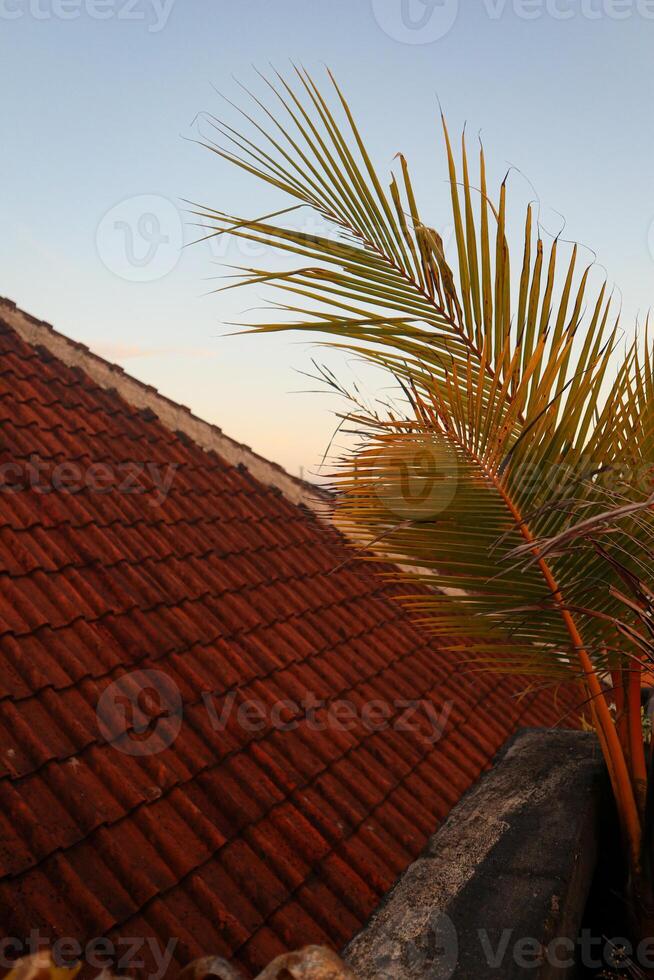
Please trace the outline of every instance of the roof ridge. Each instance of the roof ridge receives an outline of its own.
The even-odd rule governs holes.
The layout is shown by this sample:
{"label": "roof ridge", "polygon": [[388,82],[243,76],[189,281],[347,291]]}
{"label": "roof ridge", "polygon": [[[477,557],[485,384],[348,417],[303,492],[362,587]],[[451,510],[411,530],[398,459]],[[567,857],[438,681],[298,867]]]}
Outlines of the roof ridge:
{"label": "roof ridge", "polygon": [[80,368],[95,382],[105,390],[115,389],[125,402],[139,409],[151,409],[164,426],[174,433],[183,433],[203,450],[216,453],[234,466],[245,466],[255,480],[263,484],[275,487],[293,504],[306,506],[321,516],[325,515],[325,504],[330,498],[328,492],[288,473],[281,465],[268,460],[247,446],[229,437],[217,426],[198,417],[186,406],[176,403],[153,387],[137,380],[119,366],[91,351],[89,347],[62,334],[51,325],[19,308],[14,301],[0,296],[0,318],[32,347],[41,346],[68,366]]}

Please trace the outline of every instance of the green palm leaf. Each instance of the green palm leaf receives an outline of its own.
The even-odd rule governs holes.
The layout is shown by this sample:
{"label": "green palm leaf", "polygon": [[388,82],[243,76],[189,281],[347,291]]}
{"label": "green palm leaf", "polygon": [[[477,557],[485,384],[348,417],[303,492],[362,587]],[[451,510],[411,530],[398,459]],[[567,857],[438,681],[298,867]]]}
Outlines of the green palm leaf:
{"label": "green palm leaf", "polygon": [[[355,451],[341,460],[334,477],[338,495],[336,521],[365,556],[386,563],[388,576],[404,581],[403,600],[418,620],[464,658],[493,669],[583,682],[589,686],[593,711],[624,797],[624,775],[596,673],[612,668],[623,657],[610,626],[621,605],[615,589],[618,572],[595,548],[558,546],[575,522],[599,516],[618,498],[634,499],[628,473],[651,454],[652,369],[633,347],[622,360],[618,355],[619,324],[604,283],[594,286],[590,267],[580,267],[578,249],[543,241],[530,206],[526,214],[520,256],[511,264],[507,224],[507,181],[502,182],[495,204],[488,193],[484,153],[480,149],[478,178],[472,179],[464,138],[459,167],[443,120],[456,256],[451,266],[440,233],[422,220],[406,160],[402,154],[385,190],[345,99],[330,75],[331,97],[325,96],[306,71],[295,68],[293,83],[279,76],[264,81],[276,111],[254,96],[256,118],[243,112],[246,132],[211,118],[212,138],[203,140],[212,151],[294,199],[294,219],[310,210],[324,223],[323,235],[269,217],[248,219],[201,207],[193,209],[206,235],[228,235],[264,244],[295,258],[292,269],[239,268],[238,284],[281,290],[284,300],[271,304],[272,319],[244,326],[255,332],[310,331],[388,371],[398,381],[403,407],[378,416],[355,404],[349,421],[364,437]],[[651,530],[642,507],[619,532],[615,544],[633,566],[640,560],[632,541],[644,542]],[[600,615],[585,615],[590,604]]]}

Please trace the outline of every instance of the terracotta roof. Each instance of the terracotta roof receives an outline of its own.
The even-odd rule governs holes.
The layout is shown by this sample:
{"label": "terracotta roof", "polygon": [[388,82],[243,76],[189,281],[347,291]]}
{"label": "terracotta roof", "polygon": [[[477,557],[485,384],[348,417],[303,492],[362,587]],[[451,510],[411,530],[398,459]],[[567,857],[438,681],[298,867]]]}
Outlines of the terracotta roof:
{"label": "terracotta roof", "polygon": [[[409,623],[387,585],[363,562],[339,567],[347,550],[337,532],[296,501],[310,499],[311,490],[247,450],[225,439],[223,454],[202,449],[179,424],[181,410],[134,380],[108,388],[119,371],[5,303],[0,307],[0,649],[0,910],[5,936],[93,937],[176,939],[171,971],[207,953],[232,958],[251,976],[287,949],[313,942],[339,948],[361,928],[388,888],[518,725],[555,725],[572,702],[534,694],[517,699],[517,681],[458,673],[455,659]],[[434,743],[434,720],[423,705],[401,725],[405,702],[425,700],[445,711],[443,737]],[[348,723],[323,729],[329,704],[351,701]],[[390,707],[386,726],[363,712],[371,700]],[[246,724],[235,708],[248,701],[255,718]],[[161,493],[161,473],[174,473],[168,494]],[[312,713],[307,694],[327,705]],[[224,730],[213,724],[224,711]]]}

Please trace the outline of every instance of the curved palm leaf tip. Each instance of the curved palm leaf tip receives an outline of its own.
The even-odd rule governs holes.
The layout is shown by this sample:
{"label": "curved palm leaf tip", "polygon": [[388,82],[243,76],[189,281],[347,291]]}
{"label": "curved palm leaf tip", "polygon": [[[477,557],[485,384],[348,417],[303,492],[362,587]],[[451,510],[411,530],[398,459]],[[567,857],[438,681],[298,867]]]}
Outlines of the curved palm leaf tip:
{"label": "curved palm leaf tip", "polygon": [[[397,379],[404,407],[378,415],[356,405],[350,417],[365,439],[339,466],[337,519],[345,531],[407,584],[404,600],[422,624],[450,647],[492,669],[580,682],[607,758],[633,859],[637,863],[640,830],[635,798],[641,799],[642,765],[633,761],[608,709],[599,678],[625,664],[610,626],[621,603],[610,587],[617,572],[594,548],[557,548],[556,541],[580,516],[594,517],[607,509],[607,495],[634,499],[626,471],[647,457],[643,405],[652,406],[652,377],[639,361],[636,345],[618,359],[618,322],[605,284],[591,289],[590,267],[581,268],[576,246],[562,259],[560,242],[544,243],[530,205],[527,209],[520,263],[512,273],[507,235],[506,178],[494,205],[488,194],[483,150],[479,151],[478,179],[471,181],[465,139],[461,143],[459,170],[443,119],[456,251],[454,269],[448,263],[440,234],[421,219],[406,160],[402,155],[386,189],[374,167],[348,105],[331,74],[327,97],[306,71],[296,68],[290,81],[278,74],[262,78],[268,102],[245,90],[253,109],[237,108],[244,130],[207,115],[211,135],[200,140],[212,151],[294,199],[294,205],[259,219],[242,218],[201,206],[194,211],[208,237],[227,234],[278,249],[294,258],[291,270],[238,267],[237,285],[261,285],[283,290],[284,300],[270,303],[275,319],[246,326],[257,333],[292,329],[329,335],[331,343],[386,369]],[[630,555],[648,523],[641,510],[615,544]],[[330,231],[311,235],[286,215],[313,211]],[[590,604],[601,616],[585,615]]]}

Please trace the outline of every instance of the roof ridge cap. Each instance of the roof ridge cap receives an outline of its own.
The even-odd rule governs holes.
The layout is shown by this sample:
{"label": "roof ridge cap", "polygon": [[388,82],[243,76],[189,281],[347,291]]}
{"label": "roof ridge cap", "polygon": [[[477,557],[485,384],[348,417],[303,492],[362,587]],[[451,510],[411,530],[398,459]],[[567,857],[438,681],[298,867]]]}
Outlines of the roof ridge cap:
{"label": "roof ridge cap", "polygon": [[247,446],[227,436],[221,428],[198,417],[186,406],[176,403],[153,387],[137,380],[118,365],[93,352],[88,346],[64,335],[47,322],[39,319],[18,307],[14,301],[0,296],[0,317],[30,346],[42,345],[54,356],[68,366],[80,368],[103,389],[115,389],[126,402],[139,409],[150,409],[164,426],[175,433],[181,432],[206,451],[214,451],[234,466],[244,466],[259,483],[277,488],[291,503],[306,506],[322,516],[330,496],[326,491],[290,474],[280,465],[268,460]]}

